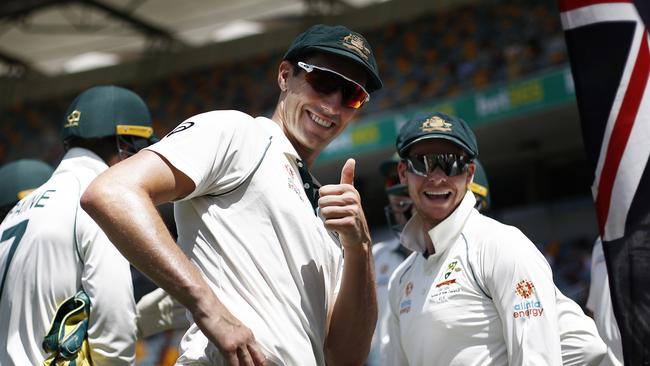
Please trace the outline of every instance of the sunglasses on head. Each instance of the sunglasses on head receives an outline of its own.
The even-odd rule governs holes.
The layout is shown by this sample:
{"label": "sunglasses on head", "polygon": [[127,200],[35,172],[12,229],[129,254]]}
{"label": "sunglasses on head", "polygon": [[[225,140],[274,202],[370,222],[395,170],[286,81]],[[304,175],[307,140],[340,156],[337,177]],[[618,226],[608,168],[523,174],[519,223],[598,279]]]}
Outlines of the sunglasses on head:
{"label": "sunglasses on head", "polygon": [[320,93],[327,95],[331,94],[340,90],[342,97],[342,105],[349,108],[358,109],[370,99],[369,93],[358,83],[344,75],[330,69],[301,62],[297,62],[299,67],[306,71],[305,79],[314,90]]}
{"label": "sunglasses on head", "polygon": [[466,155],[449,153],[439,154],[435,154],[426,154],[410,156],[404,159],[407,163],[408,171],[421,176],[425,177],[432,173],[438,166],[448,177],[456,176],[467,171],[470,160]]}

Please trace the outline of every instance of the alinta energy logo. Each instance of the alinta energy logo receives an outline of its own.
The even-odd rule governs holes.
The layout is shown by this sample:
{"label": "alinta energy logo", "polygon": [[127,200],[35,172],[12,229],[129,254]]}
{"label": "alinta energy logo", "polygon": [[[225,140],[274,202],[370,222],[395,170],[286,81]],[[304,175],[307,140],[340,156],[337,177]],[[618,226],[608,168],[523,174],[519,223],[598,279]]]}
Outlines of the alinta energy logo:
{"label": "alinta energy logo", "polygon": [[536,298],[531,298],[535,292],[535,288],[532,282],[528,280],[520,280],[515,287],[515,293],[521,298],[525,300],[525,301],[515,304],[513,308],[514,309],[513,316],[514,318],[533,317],[542,317],[544,309],[540,301]]}
{"label": "alinta energy logo", "polygon": [[522,280],[517,283],[516,288],[515,290],[516,294],[525,299],[528,299],[535,292],[535,288],[532,282],[531,282],[527,280]]}

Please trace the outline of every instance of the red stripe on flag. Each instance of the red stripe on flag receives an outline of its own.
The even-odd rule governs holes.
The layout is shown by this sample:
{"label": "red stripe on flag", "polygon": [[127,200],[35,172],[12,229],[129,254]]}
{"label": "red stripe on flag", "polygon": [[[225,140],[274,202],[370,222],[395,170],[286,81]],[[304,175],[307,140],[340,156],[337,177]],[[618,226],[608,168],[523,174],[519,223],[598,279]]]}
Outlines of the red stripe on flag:
{"label": "red stripe on flag", "polygon": [[559,0],[559,9],[561,13],[563,12],[575,10],[584,7],[594,5],[606,4],[611,3],[632,3],[632,0]]}
{"label": "red stripe on flag", "polygon": [[624,96],[609,142],[606,156],[601,175],[596,203],[596,207],[599,221],[601,235],[605,235],[604,230],[611,202],[611,196],[615,178],[633,126],[638,112],[639,106],[645,90],[650,68],[650,54],[648,49],[647,32],[644,28],[641,43],[634,68],[629,80],[629,84]]}

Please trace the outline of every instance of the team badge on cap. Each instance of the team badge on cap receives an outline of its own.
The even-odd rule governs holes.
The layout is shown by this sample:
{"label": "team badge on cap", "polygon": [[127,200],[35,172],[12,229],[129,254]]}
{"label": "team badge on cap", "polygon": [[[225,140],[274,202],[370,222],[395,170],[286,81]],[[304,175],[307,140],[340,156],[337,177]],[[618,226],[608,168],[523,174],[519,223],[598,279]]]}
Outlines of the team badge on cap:
{"label": "team badge on cap", "polygon": [[365,44],[364,40],[359,36],[355,34],[350,33],[342,39],[343,45],[348,48],[356,52],[367,61],[369,56],[371,52]]}
{"label": "team badge on cap", "polygon": [[81,112],[77,110],[73,110],[68,116],[66,120],[67,122],[64,126],[64,128],[72,127],[74,126],[78,126],[80,119]]}
{"label": "team badge on cap", "polygon": [[447,122],[438,116],[434,116],[428,119],[423,122],[421,128],[422,132],[434,132],[438,131],[443,132],[450,132],[452,129],[452,124]]}

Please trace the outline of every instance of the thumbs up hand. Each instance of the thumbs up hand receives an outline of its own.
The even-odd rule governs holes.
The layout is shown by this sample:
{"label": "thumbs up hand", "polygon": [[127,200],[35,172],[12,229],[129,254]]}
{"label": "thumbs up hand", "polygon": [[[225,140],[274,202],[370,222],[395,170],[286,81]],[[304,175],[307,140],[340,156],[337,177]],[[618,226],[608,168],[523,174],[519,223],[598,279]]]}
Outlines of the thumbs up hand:
{"label": "thumbs up hand", "polygon": [[325,227],[329,230],[337,231],[342,244],[346,249],[360,248],[359,245],[367,245],[366,250],[370,245],[370,237],[365,216],[363,212],[358,191],[354,187],[355,159],[348,159],[342,169],[341,173],[340,184],[332,184],[321,187],[319,191],[320,197],[318,201],[321,215],[324,219]]}

